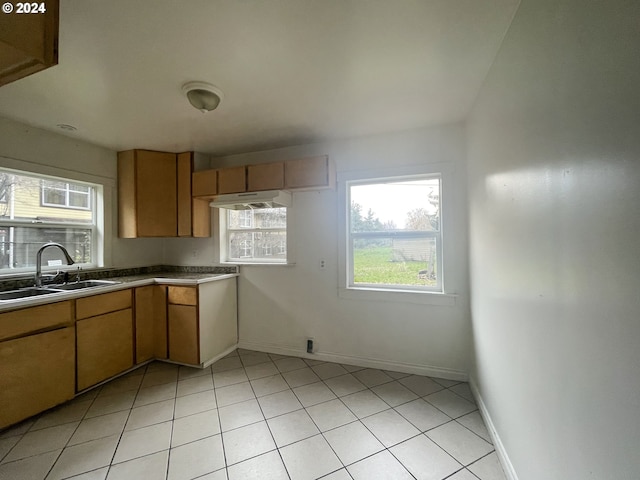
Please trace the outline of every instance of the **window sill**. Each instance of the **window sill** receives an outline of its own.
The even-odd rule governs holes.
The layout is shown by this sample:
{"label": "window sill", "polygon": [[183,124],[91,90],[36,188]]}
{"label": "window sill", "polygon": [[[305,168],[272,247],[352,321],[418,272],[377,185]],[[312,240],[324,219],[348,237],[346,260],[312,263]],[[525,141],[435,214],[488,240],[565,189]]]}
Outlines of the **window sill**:
{"label": "window sill", "polygon": [[420,291],[408,291],[365,288],[346,288],[342,287],[337,291],[340,298],[352,300],[377,301],[407,303],[442,306],[456,306],[458,295],[434,292]]}

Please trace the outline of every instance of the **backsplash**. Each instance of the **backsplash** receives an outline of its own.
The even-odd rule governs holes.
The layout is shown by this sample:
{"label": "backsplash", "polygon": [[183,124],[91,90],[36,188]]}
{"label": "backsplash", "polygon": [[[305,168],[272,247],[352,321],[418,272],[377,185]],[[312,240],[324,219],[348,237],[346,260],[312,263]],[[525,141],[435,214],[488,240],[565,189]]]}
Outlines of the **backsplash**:
{"label": "backsplash", "polygon": [[[208,273],[215,274],[234,274],[239,272],[237,266],[185,266],[163,265],[152,266],[129,268],[115,268],[80,271],[80,280],[95,279],[106,279],[118,277],[141,275],[150,275],[158,273],[185,273],[204,274]],[[34,273],[17,278],[13,278],[5,280],[0,280],[0,291],[5,291],[34,286]],[[77,279],[75,271],[70,271],[69,275],[73,282]]]}

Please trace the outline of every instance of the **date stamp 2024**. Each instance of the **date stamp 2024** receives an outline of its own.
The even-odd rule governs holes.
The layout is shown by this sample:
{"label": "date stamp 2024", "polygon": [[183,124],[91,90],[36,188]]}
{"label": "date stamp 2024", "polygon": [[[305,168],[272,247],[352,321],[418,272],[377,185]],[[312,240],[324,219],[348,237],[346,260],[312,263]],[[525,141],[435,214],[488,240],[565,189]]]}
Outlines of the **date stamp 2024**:
{"label": "date stamp 2024", "polygon": [[16,2],[15,4],[10,2],[6,2],[2,4],[2,12],[5,14],[44,14],[46,11],[46,7],[45,2]]}

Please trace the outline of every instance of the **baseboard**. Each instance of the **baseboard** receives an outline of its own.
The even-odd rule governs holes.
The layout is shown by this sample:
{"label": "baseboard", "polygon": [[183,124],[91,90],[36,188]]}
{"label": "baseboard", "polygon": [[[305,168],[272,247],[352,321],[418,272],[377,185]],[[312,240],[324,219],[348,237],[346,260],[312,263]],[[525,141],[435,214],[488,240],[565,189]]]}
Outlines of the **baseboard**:
{"label": "baseboard", "polygon": [[276,344],[269,344],[260,342],[240,341],[238,347],[243,349],[290,356],[294,356],[330,362],[353,365],[368,368],[372,368],[414,374],[459,381],[468,381],[468,376],[466,372],[453,369],[424,365],[413,364],[401,362],[396,362],[385,360],[340,354],[329,352],[316,352],[309,354],[305,350]]}
{"label": "baseboard", "polygon": [[518,477],[511,461],[495,427],[488,410],[477,387],[473,378],[469,379],[469,385],[477,404],[481,415],[492,439],[498,458],[503,468],[507,480],[518,480]]}
{"label": "baseboard", "polygon": [[221,353],[215,356],[204,363],[202,364],[202,368],[206,368],[208,367],[219,360],[225,357],[232,352],[236,350],[240,346],[236,344],[228,348]]}

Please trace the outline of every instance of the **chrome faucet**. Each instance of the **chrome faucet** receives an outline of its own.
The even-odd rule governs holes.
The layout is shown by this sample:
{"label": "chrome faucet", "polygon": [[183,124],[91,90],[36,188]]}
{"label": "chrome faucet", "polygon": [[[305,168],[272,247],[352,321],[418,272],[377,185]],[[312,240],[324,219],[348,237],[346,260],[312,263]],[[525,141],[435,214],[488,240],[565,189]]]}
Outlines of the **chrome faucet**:
{"label": "chrome faucet", "polygon": [[57,247],[62,251],[64,255],[68,265],[74,264],[74,260],[73,260],[64,246],[58,243],[52,242],[48,242],[41,247],[37,252],[36,259],[35,287],[42,287],[42,254],[45,249],[53,246]]}

